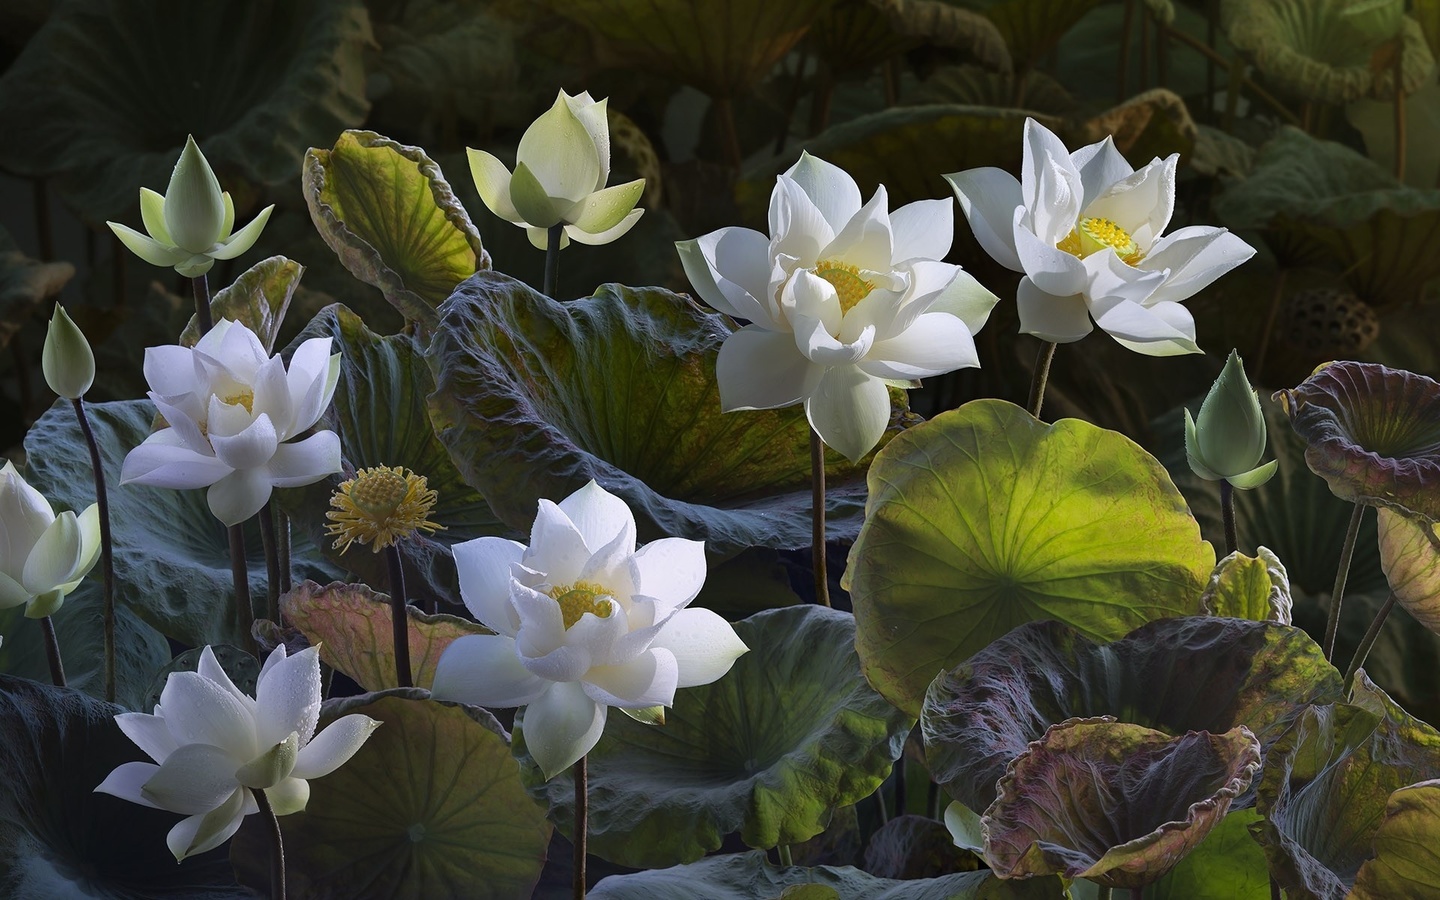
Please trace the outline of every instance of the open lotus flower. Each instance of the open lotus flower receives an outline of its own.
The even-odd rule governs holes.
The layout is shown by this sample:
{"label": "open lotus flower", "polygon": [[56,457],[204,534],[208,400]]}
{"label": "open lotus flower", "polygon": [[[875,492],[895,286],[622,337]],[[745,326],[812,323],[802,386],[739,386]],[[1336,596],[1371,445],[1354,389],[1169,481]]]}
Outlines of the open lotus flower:
{"label": "open lotus flower", "polygon": [[41,618],[50,615],[61,606],[65,596],[74,590],[96,561],[100,550],[99,508],[94,503],[78,515],[68,510],[56,516],[47,500],[20,476],[13,463],[7,461],[0,471],[0,610],[24,605],[26,617]]}
{"label": "open lotus flower", "polygon": [[1188,409],[1184,411],[1186,456],[1191,469],[1201,478],[1212,481],[1225,480],[1235,488],[1250,489],[1262,485],[1274,475],[1278,465],[1278,459],[1261,465],[1268,437],[1265,421],[1256,393],[1249,383],[1237,352],[1232,350],[1222,371],[1201,405],[1198,417],[1193,419]]}
{"label": "open lotus flower", "polygon": [[339,371],[339,355],[330,355],[331,338],[306,339],[294,353],[288,371],[280,356],[269,357],[257,336],[243,324],[223,319],[192,348],[175,345],[146,348],[144,372],[151,389],[148,395],[169,426],[155,432],[125,457],[120,482],[178,489],[209,488],[207,499],[212,513],[226,525],[239,524],[259,511],[276,487],[300,487],[341,470],[339,436],[323,429],[301,440],[291,441],[316,423],[335,392]]}
{"label": "open lotus flower", "polygon": [[140,198],[142,220],[148,236],[116,222],[106,223],[125,246],[142,259],[154,265],[173,268],[184,277],[198,277],[209,271],[215,260],[234,259],[253,247],[268,220],[274,204],[267,207],[239,232],[233,232],[235,210],[229,193],[221,191],[217,177],[192,137],[188,138],[174,169],[165,195],[141,187]]}
{"label": "open lotus flower", "polygon": [[799,161],[778,178],[769,209],[771,238],[746,228],[728,227],[677,245],[688,278],[701,298],[720,312],[751,322],[726,339],[717,359],[717,377],[724,411],[777,408],[803,401],[811,425],[826,443],[854,461],[877,445],[891,417],[888,386],[979,364],[972,336],[983,326],[997,298],[957,266],[941,262],[953,239],[953,205],[947,200],[921,200],[890,212],[883,184],[863,207],[856,182],[840,168],[804,153]]}
{"label": "open lotus flower", "polygon": [[1032,119],[1026,121],[1020,181],[999,168],[985,167],[947,175],[980,245],[1000,264],[1025,275],[1016,294],[1021,331],[1055,343],[1077,342],[1092,330],[1091,319],[1124,346],[1144,355],[1161,356],[1198,352],[1193,318],[1182,302],[1252,256],[1255,250],[1224,228],[1189,226],[1162,237],[1174,210],[1176,153],[1134,171],[1108,138],[1070,153],[1053,133]]}
{"label": "open lotus flower", "polygon": [[564,223],[560,246],[561,250],[572,240],[597,246],[614,241],[629,231],[644,212],[635,208],[645,188],[644,178],[606,188],[610,172],[610,141],[605,99],[595,101],[587,91],[573,97],[561,90],[551,108],[527,128],[519,143],[514,174],[494,155],[481,150],[467,149],[472,175],[481,198],[492,213],[526,230],[531,243],[539,249],[547,249],[547,228]]}
{"label": "open lotus flower", "polygon": [[119,728],[155,762],[128,762],[114,769],[95,790],[143,805],[188,816],[170,830],[166,842],[178,861],[217,847],[233,835],[246,815],[259,811],[252,790],[263,790],[276,816],[305,810],[309,797],[308,780],[329,774],[354,756],[380,722],[359,714],[345,715],[316,734],[321,700],[321,683],[318,648],[312,647],[290,657],[282,644],[267,657],[258,679],[255,699],[239,691],[207,645],[195,672],[171,672],[152,715],[125,712],[114,717]]}
{"label": "open lotus flower", "polygon": [[676,688],[709,684],[724,675],[747,648],[724,619],[709,610],[686,608],[702,586],[706,570],[703,543],[677,538],[660,539],[637,549],[634,517],[624,502],[592,481],[558,504],[541,499],[529,546],[496,537],[483,537],[454,546],[463,600],[478,620],[497,634],[462,636],[447,647],[439,662],[432,688],[434,697],[493,707],[527,706],[523,722],[526,745],[548,779],[561,772],[590,751],[602,735],[608,706],[640,711],[673,705]]}

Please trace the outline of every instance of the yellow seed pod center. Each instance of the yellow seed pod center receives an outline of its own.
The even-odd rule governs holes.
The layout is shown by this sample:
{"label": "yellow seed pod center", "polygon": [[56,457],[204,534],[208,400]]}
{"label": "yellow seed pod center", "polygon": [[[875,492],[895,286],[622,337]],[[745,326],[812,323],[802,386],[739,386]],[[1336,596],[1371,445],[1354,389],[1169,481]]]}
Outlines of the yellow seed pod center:
{"label": "yellow seed pod center", "polygon": [[253,413],[254,394],[252,390],[242,388],[239,392],[229,395],[220,398],[222,403],[229,405],[240,405],[244,407],[247,412]]}
{"label": "yellow seed pod center", "polygon": [[349,491],[350,500],[363,512],[378,520],[391,516],[407,495],[409,488],[407,480],[401,472],[386,466],[359,470]]}
{"label": "yellow seed pod center", "polygon": [[602,586],[586,582],[577,582],[572,585],[555,586],[548,593],[561,607],[564,626],[567,630],[575,625],[585,613],[589,612],[601,618],[608,618],[612,610],[610,604],[603,601],[613,596],[613,592]]}
{"label": "yellow seed pod center", "polygon": [[818,263],[814,270],[814,274],[831,284],[837,292],[842,312],[848,312],[871,292],[875,287],[874,283],[861,277],[858,267],[833,260],[826,260]]}
{"label": "yellow seed pod center", "polygon": [[1056,247],[1081,259],[1107,248],[1113,249],[1122,262],[1132,265],[1140,261],[1143,255],[1130,233],[1108,218],[1088,217],[1079,221],[1076,229],[1072,230]]}

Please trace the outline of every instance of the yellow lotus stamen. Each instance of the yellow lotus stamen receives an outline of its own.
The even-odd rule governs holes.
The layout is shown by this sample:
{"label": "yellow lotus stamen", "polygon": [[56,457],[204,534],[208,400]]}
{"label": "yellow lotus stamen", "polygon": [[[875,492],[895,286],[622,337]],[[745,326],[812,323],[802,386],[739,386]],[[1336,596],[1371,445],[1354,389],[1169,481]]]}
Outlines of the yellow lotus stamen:
{"label": "yellow lotus stamen", "polygon": [[242,389],[234,394],[219,398],[223,404],[230,405],[241,405],[248,413],[253,413],[254,393],[249,389]]}
{"label": "yellow lotus stamen", "polygon": [[1061,250],[1082,259],[1107,248],[1114,249],[1121,261],[1133,266],[1143,258],[1143,254],[1129,232],[1107,218],[1091,217],[1080,220],[1077,227],[1055,246]]}
{"label": "yellow lotus stamen", "polygon": [[426,519],[437,500],[437,492],[428,489],[426,478],[401,467],[380,467],[360,469],[354,477],[342,483],[331,497],[331,510],[327,512],[327,533],[336,538],[333,547],[344,552],[354,541],[370,545],[374,553],[422,530],[431,533],[444,527]]}
{"label": "yellow lotus stamen", "polygon": [[832,260],[819,261],[814,270],[814,274],[831,284],[837,292],[842,312],[848,312],[871,292],[875,287],[874,283],[861,277],[859,267]]}
{"label": "yellow lotus stamen", "polygon": [[613,592],[597,584],[586,582],[577,582],[572,585],[554,586],[548,593],[560,606],[565,627],[567,630],[576,624],[586,612],[591,613],[601,618],[608,618],[613,610],[608,602],[602,602],[613,596]]}

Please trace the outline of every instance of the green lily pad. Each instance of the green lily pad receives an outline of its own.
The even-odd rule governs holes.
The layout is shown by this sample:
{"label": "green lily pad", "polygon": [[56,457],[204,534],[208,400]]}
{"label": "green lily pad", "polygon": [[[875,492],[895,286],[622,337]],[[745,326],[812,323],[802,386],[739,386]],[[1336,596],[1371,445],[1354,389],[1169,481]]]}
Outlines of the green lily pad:
{"label": "green lily pad", "polygon": [[556,0],[547,4],[553,11],[586,27],[611,45],[609,58],[678,79],[715,97],[740,97],[761,81],[803,36],[814,20],[833,4],[834,0],[794,0],[782,4],[763,0],[624,0]]}
{"label": "green lily pad", "polygon": [[[525,794],[502,729],[491,714],[477,708],[431,700],[423,689],[403,689],[327,702],[321,713],[320,727],[346,714],[364,714],[382,723],[348,762],[325,777],[313,780],[307,810],[281,818],[289,892],[296,897],[475,898],[479,900],[508,900],[529,896],[540,876],[551,830],[542,812]],[[232,843],[232,858],[242,882],[258,887],[269,885],[269,837],[260,824],[247,822]]]}
{"label": "green lily pad", "polygon": [[1416,91],[1434,72],[1434,59],[1419,23],[1405,15],[1404,3],[1367,0],[1225,0],[1221,7],[1221,19],[1230,42],[1249,54],[1268,83],[1299,99],[1324,103],[1343,103],[1371,95],[1394,97],[1393,64],[1378,65],[1375,59],[1385,45],[1399,43],[1403,48],[1402,88],[1407,94]]}
{"label": "green lily pad", "polygon": [[980,7],[986,16],[994,21],[1012,55],[1016,70],[1033,68],[1049,53],[1067,32],[1093,9],[1100,5],[1101,0],[981,0],[968,4]]}
{"label": "green lily pad", "polygon": [[[236,623],[228,540],[224,526],[209,512],[204,490],[184,491],[119,484],[124,455],[148,436],[155,411],[148,399],[87,404],[87,413],[98,444],[105,472],[114,542],[115,600],[157,631],[188,646],[245,643]],[[95,501],[90,458],[70,403],[60,400],[27,433],[25,446],[29,465],[27,480],[54,504],[80,510]],[[297,528],[293,535],[291,558],[295,577],[330,582],[338,575]],[[246,530],[247,562],[253,603],[262,616],[265,599],[265,563],[258,527],[251,525]]]}
{"label": "green lily pad", "polygon": [[1010,54],[1001,32],[989,18],[977,12],[937,0],[910,0],[901,4],[881,0],[852,0],[833,6],[816,21],[810,32],[810,43],[829,71],[840,74],[862,72],[901,54],[922,47],[934,47],[954,50],[992,70],[1008,72],[1011,68]]}
{"label": "green lily pad", "polygon": [[1292,599],[1288,574],[1282,562],[1273,552],[1261,545],[1253,558],[1237,551],[1227,556],[1217,564],[1201,597],[1202,605],[1207,613],[1218,616],[1291,624]]}
{"label": "green lily pad", "polygon": [[1440,883],[1440,857],[1435,850],[1440,844],[1440,782],[1432,779],[1396,790],[1388,800],[1383,818],[1374,837],[1375,856],[1361,865],[1351,896],[1355,900],[1387,900],[1398,897],[1422,897]]}
{"label": "green lily pad", "polygon": [[223,849],[190,857],[177,865],[166,844],[166,834],[179,818],[174,814],[141,806],[93,790],[120,764],[150,759],[121,732],[112,717],[126,710],[73,691],[0,674],[0,756],[5,759],[6,789],[0,792],[0,894],[15,900],[82,897],[106,900],[240,900],[252,895],[237,884]]}
{"label": "green lily pad", "polygon": [[587,893],[589,900],[674,900],[678,897],[704,896],[708,900],[752,900],[792,896],[783,892],[797,884],[831,887],[841,900],[1025,900],[1062,897],[1064,889],[1059,879],[1054,877],[1004,882],[987,872],[956,873],[937,878],[902,881],[880,878],[851,867],[780,867],[767,862],[764,852],[754,851],[748,853],[715,855],[695,863],[665,869],[606,877]]}
{"label": "green lily pad", "polygon": [[1233,804],[1231,811],[1211,830],[1205,839],[1159,880],[1146,888],[1145,896],[1159,900],[1271,900],[1269,876],[1263,852],[1250,835],[1249,828],[1261,818],[1253,809],[1235,809]]}
{"label": "green lily pad", "polygon": [[[430,398],[431,423],[466,481],[481,491],[500,520],[517,529],[530,529],[539,499],[566,496],[592,479],[625,500],[635,513],[641,541],[675,535],[706,542],[708,552],[723,557],[755,545],[792,550],[811,545],[809,426],[801,407],[721,414],[714,366],[720,345],[735,327],[727,319],[666,290],[605,285],[591,298],[559,304],[500,273],[481,272],[461,286],[442,309],[441,325],[427,353],[437,388]],[[827,454],[827,526],[830,540],[852,538],[858,530],[864,493],[861,475],[868,460],[852,465],[833,452]]]}
{"label": "green lily pad", "polygon": [[982,817],[986,861],[997,874],[1007,878],[1057,874],[1070,878],[1084,878],[1107,887],[1143,888],[1164,875],[1194,849],[1225,815],[1236,797],[1245,792],[1260,768],[1260,742],[1242,725],[1224,733],[1191,732],[1179,737],[1107,718],[1074,720],[1052,726],[1043,737],[1012,762],[997,787],[998,797]]}
{"label": "green lily pad", "polygon": [[292,179],[300,152],[363,120],[367,112],[362,55],[371,38],[365,6],[357,0],[329,0],[299,4],[192,4],[184,0],[70,0],[61,2],[0,81],[0,121],[28,123],[0,134],[0,166],[27,176],[58,176],[56,186],[69,205],[91,219],[135,220],[139,187],[163,188],[189,132],[193,134],[225,184],[233,176],[267,185]]}
{"label": "green lily pad", "polygon": [[[215,645],[208,648],[226,674],[241,692],[251,697],[256,696],[258,678],[262,662],[247,651],[228,645]],[[151,682],[144,706],[136,711],[151,712],[158,703],[171,674],[175,672],[198,672],[200,659],[207,648],[190,649],[178,655],[156,673]]]}
{"label": "green lily pad", "polygon": [[292,346],[314,337],[331,337],[332,351],[341,354],[340,373],[328,421],[340,437],[343,471],[308,486],[283,493],[279,500],[296,525],[333,566],[353,571],[368,583],[385,589],[389,580],[384,555],[358,543],[343,552],[334,547],[334,536],[326,532],[330,499],[340,483],[359,468],[400,465],[425,478],[438,497],[428,519],[444,527],[433,535],[419,532],[397,544],[405,570],[407,594],[413,603],[427,598],[454,604],[459,603],[458,579],[450,547],[455,543],[486,535],[510,535],[493,514],[484,497],[464,480],[431,427],[425,400],[435,384],[415,338],[405,333],[385,337],[370,331],[359,316],[337,303],[322,310],[297,337]]}
{"label": "green lily pad", "polygon": [[1305,704],[1336,701],[1341,697],[1341,679],[1314,641],[1297,628],[1270,623],[1202,616],[1167,619],[1152,623],[1109,645],[1097,645],[1071,628],[1055,622],[1032,623],[1013,630],[957,668],[936,677],[926,697],[920,724],[932,777],[971,810],[983,810],[994,800],[996,783],[1010,763],[1051,726],[1074,717],[1108,716],[1175,734],[1198,731],[1220,734],[1244,724],[1268,748]]}
{"label": "green lily pad", "polygon": [[[324,586],[306,581],[281,597],[281,611],[287,623],[303,632],[312,645],[320,645],[322,661],[345,674],[369,692],[397,687],[389,597],[361,585],[334,583]],[[409,645],[413,685],[429,689],[441,654],[451,641],[465,635],[494,633],[474,622],[445,614],[429,615],[407,605]]]}
{"label": "green lily pad", "polygon": [[[750,651],[739,658],[731,671],[714,684],[679,690],[662,726],[643,725],[623,715],[609,715],[603,736],[588,756],[590,853],[623,865],[653,867],[692,862],[720,847],[726,835],[738,831],[745,844],[762,849],[806,840],[823,831],[835,810],[869,796],[885,781],[914,720],[888,704],[866,684],[853,651],[854,625],[851,615],[809,604],[759,613],[733,626]],[[547,781],[525,749],[523,713],[517,716],[514,751],[533,796],[549,802],[552,820],[565,833],[573,820],[574,783],[568,772]]]}
{"label": "green lily pad", "polygon": [[[217,322],[223,318],[241,322],[257,335],[267,352],[272,352],[294,293],[306,267],[283,256],[273,256],[259,262],[240,275],[232,284],[216,292],[211,301],[212,318]],[[179,343],[192,348],[201,337],[198,319],[193,315],[179,338]]]}
{"label": "green lily pad", "polygon": [[302,172],[302,188],[317,230],[355,277],[376,287],[408,320],[429,328],[437,322],[435,308],[448,296],[458,283],[491,263],[477,232],[436,163],[418,147],[406,146],[372,131],[345,131],[331,150],[310,149],[306,154]]}
{"label": "green lily pad", "polygon": [[1400,788],[1440,776],[1440,732],[1410,716],[1360,673],[1352,692],[1352,702],[1309,707],[1297,718],[1293,727],[1271,749],[1258,788],[1258,810],[1265,818],[1251,829],[1264,850],[1279,886],[1296,896],[1342,900],[1354,885],[1362,864],[1374,855],[1373,844],[1391,794]]}
{"label": "green lily pad", "polygon": [[1311,470],[1325,479],[1334,494],[1344,500],[1440,519],[1440,403],[1440,383],[1424,376],[1371,363],[1340,361],[1323,367],[1296,388],[1277,393],[1296,433],[1307,441],[1305,459]]}
{"label": "green lily pad", "polygon": [[851,593],[857,619],[857,646],[867,678],[892,702],[917,715],[934,672],[956,666],[1016,626],[1039,619],[1056,619],[1097,640],[1114,640],[1149,620],[1198,612],[1201,591],[1214,564],[1213,552],[1160,463],[1129,439],[1073,418],[1046,425],[1011,403],[979,399],[906,431],[879,452],[870,470],[866,522],[851,552],[843,583]]}

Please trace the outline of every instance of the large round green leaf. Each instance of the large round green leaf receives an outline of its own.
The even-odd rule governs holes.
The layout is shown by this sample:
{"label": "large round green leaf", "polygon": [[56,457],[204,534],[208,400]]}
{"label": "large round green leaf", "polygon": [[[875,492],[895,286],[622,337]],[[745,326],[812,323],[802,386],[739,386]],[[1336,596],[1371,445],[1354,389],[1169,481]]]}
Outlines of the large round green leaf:
{"label": "large round green leaf", "polygon": [[[872,794],[888,776],[914,720],[888,704],[865,683],[853,651],[854,627],[852,616],[812,604],[762,612],[733,626],[750,649],[719,682],[679,691],[663,725],[643,725],[623,715],[609,715],[602,738],[589,755],[589,852],[626,866],[653,867],[693,861],[720,847],[725,835],[738,831],[745,844],[762,849],[806,840],[823,831],[835,810]],[[568,772],[547,782],[525,748],[522,713],[517,719],[514,749],[533,794],[549,801],[552,819],[565,832],[573,820],[574,783]]]}
{"label": "large round green leaf", "polygon": [[1363,676],[1363,669],[1352,692],[1352,702],[1308,707],[1291,728],[1271,749],[1258,789],[1258,809],[1265,818],[1251,829],[1264,849],[1277,882],[1295,897],[1341,900],[1354,885],[1361,865],[1374,854],[1373,844],[1392,793],[1405,786],[1440,777],[1440,732],[1413,718]]}
{"label": "large round green leaf", "polygon": [[994,21],[1014,59],[1016,68],[1022,70],[1034,67],[1052,50],[1066,32],[1100,4],[1100,0],[972,0],[968,5],[981,7],[988,18]]}
{"label": "large round green leaf", "polygon": [[234,900],[252,896],[237,885],[223,849],[193,856],[178,865],[166,845],[166,833],[180,820],[176,814],[140,806],[94,790],[116,766],[149,759],[115,725],[113,715],[126,711],[73,690],[60,689],[14,677],[0,675],[0,759],[4,759],[4,789],[0,791],[0,894],[12,900],[50,900],[75,897],[115,900]]}
{"label": "large round green leaf", "polygon": [[[445,897],[508,900],[529,896],[540,874],[551,829],[542,812],[526,795],[501,728],[492,715],[476,708],[430,700],[422,689],[403,689],[327,702],[320,725],[351,713],[365,714],[383,723],[349,761],[329,775],[313,780],[307,810],[281,818],[291,898],[378,897],[421,900]],[[255,886],[268,885],[269,839],[258,823],[246,823],[232,845],[232,858],[242,879]]]}
{"label": "large round green leaf", "polygon": [[1011,69],[1011,57],[1004,38],[991,19],[974,11],[937,0],[910,0],[901,4],[882,0],[851,0],[834,5],[817,20],[810,33],[810,44],[831,72],[839,74],[861,73],[902,54],[923,47],[946,48],[984,65],[989,69],[1007,72]]}
{"label": "large round green leaf", "polygon": [[1388,900],[1399,897],[1420,897],[1434,891],[1440,880],[1440,802],[1440,782],[1433,779],[1396,790],[1388,800],[1384,816],[1374,836],[1375,857],[1361,865],[1351,896],[1355,900]]}
{"label": "large round green leaf", "polygon": [[1253,809],[1234,809],[1230,811],[1210,832],[1201,843],[1163,877],[1146,889],[1145,895],[1156,900],[1270,900],[1269,877],[1264,854],[1249,833],[1249,826],[1261,819]]}
{"label": "large round green leaf", "polygon": [[[721,343],[735,328],[726,317],[702,311],[686,298],[658,288],[603,287],[591,298],[559,304],[499,273],[482,272],[463,284],[442,308],[440,329],[426,354],[437,382],[429,403],[435,430],[466,480],[480,490],[501,520],[518,529],[530,529],[539,499],[565,497],[592,479],[623,498],[635,513],[642,542],[667,535],[703,540],[712,554],[729,555],[753,545],[793,549],[811,544],[809,426],[801,408],[721,413],[714,365]],[[832,452],[827,457],[827,520],[830,539],[844,540],[858,531],[864,487],[859,478],[866,464],[851,465]]]}
{"label": "large round green leaf", "polygon": [[841,900],[1024,900],[1063,897],[1064,888],[1059,879],[1054,877],[1002,882],[987,872],[956,873],[937,878],[904,881],[879,878],[852,867],[781,867],[770,864],[762,852],[754,851],[743,854],[714,855],[696,863],[652,871],[605,878],[586,895],[591,900],[674,900],[681,897],[703,897],[707,900],[786,900],[794,896],[788,889],[796,886],[809,885],[830,887]]}
{"label": "large round green leaf", "polygon": [[1304,705],[1340,699],[1341,675],[1325,661],[1322,650],[1300,629],[1269,623],[1206,616],[1165,619],[1145,626],[1109,645],[1099,645],[1057,622],[1037,622],[1017,628],[953,670],[936,677],[926,696],[920,723],[932,776],[970,809],[982,810],[995,798],[995,785],[1008,764],[1051,726],[1073,717],[1107,716],[1176,734],[1199,730],[1220,734],[1243,724],[1268,747]]}
{"label": "large round green leaf", "polygon": [[419,147],[407,146],[373,132],[353,130],[344,132],[331,150],[310,149],[305,158],[301,184],[317,230],[354,276],[380,290],[407,320],[429,327],[436,322],[435,309],[461,281],[490,264],[478,233],[437,165]]}
{"label": "large round green leaf", "polygon": [[959,664],[1017,625],[1040,619],[1056,619],[1099,641],[1116,639],[1149,620],[1198,612],[1200,594],[1216,560],[1180,495],[1158,462],[1126,437],[1071,418],[1047,426],[1010,402],[979,399],[904,432],[879,452],[870,470],[866,522],[851,552],[844,580],[856,607],[857,647],[868,679],[892,702],[916,714],[934,673]]}
{"label": "large round green leaf", "polygon": [[26,175],[59,176],[58,186],[72,206],[89,219],[136,219],[139,187],[163,190],[188,133],[192,133],[226,184],[231,173],[267,185],[291,179],[305,147],[329,141],[336,131],[359,123],[367,113],[362,55],[371,38],[365,7],[359,0],[321,0],[304,3],[195,3],[185,0],[70,0],[61,2],[0,81],[0,120],[27,124],[0,131],[0,165]]}
{"label": "large round green leaf", "polygon": [[[126,453],[149,436],[155,407],[147,400],[87,404],[87,412],[98,443],[105,472],[114,542],[116,600],[162,634],[190,646],[225,643],[244,645],[236,620],[226,528],[209,512],[204,490],[184,491],[120,484],[120,470]],[[79,510],[95,501],[90,459],[71,404],[60,400],[28,432],[25,443],[30,483],[57,505]],[[338,575],[297,528],[290,555],[295,576],[329,583]],[[258,527],[247,527],[247,556],[252,598],[262,616],[265,599],[265,565]]]}
{"label": "large round green leaf", "polygon": [[332,564],[354,571],[372,585],[384,590],[389,582],[384,556],[357,542],[343,553],[334,548],[334,537],[326,532],[330,498],[342,480],[363,467],[402,466],[425,478],[438,499],[428,518],[445,529],[430,535],[420,531],[398,544],[411,600],[434,599],[455,605],[461,602],[451,545],[477,536],[506,534],[482,495],[464,481],[431,427],[425,401],[435,384],[414,338],[406,333],[383,337],[369,330],[359,316],[339,303],[321,310],[291,345],[316,337],[332,338],[332,351],[341,354],[341,369],[328,420],[340,437],[343,472],[282,495],[281,502],[299,530],[303,530]]}

